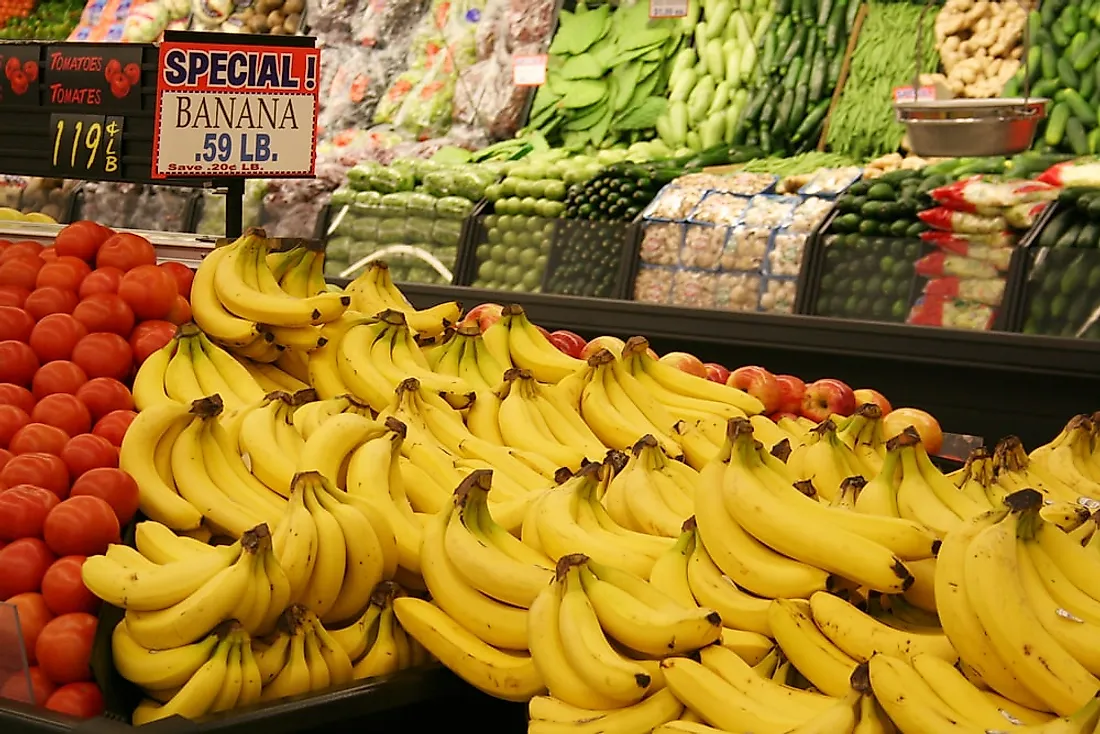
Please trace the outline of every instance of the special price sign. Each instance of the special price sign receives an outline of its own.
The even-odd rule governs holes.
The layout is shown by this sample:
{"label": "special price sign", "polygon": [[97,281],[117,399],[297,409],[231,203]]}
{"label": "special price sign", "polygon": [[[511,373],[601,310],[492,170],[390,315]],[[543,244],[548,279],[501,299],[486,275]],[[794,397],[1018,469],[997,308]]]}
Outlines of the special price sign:
{"label": "special price sign", "polygon": [[153,150],[152,178],[230,176],[269,177],[310,177],[315,173],[316,135],[320,73],[320,52],[317,48],[297,46],[165,41],[160,45]]}

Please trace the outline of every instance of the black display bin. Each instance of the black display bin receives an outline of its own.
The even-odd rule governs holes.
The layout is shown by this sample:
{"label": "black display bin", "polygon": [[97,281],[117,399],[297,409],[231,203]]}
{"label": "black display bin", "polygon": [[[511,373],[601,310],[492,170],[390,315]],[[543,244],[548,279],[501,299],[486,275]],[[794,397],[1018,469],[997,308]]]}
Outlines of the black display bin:
{"label": "black display bin", "polygon": [[1026,273],[1023,281],[1018,318],[1019,330],[1025,334],[1089,339],[1100,342],[1100,249],[1068,248],[1034,248],[1027,251],[1024,266]]}

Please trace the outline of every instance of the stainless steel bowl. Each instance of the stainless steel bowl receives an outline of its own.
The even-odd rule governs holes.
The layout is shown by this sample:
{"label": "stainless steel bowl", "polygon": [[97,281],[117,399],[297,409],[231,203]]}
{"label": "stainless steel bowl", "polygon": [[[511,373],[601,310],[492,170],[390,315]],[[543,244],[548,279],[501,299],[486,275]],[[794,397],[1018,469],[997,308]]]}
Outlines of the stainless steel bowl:
{"label": "stainless steel bowl", "polygon": [[966,99],[902,102],[895,103],[897,119],[906,125],[911,149],[915,154],[925,157],[950,157],[1012,155],[1030,149],[1034,140],[1039,122],[1045,117],[1049,100],[1044,98],[999,98],[986,100]]}

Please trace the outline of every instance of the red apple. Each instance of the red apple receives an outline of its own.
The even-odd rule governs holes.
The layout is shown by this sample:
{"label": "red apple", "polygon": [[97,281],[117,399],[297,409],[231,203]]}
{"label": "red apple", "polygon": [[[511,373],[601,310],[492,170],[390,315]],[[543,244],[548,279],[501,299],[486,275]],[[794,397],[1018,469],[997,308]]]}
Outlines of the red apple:
{"label": "red apple", "polygon": [[606,335],[597,337],[589,341],[581,351],[580,358],[587,359],[598,352],[602,349],[606,349],[617,356],[621,356],[626,342],[616,337]]}
{"label": "red apple", "polygon": [[780,406],[780,392],[778,383],[775,376],[764,368],[757,366],[744,366],[733,370],[727,380],[726,384],[741,390],[758,399],[764,406],[763,413],[770,413],[778,410]]}
{"label": "red apple", "polygon": [[801,411],[803,416],[820,423],[831,415],[848,416],[854,412],[856,405],[856,400],[852,390],[847,384],[835,379],[828,378],[818,380],[807,385],[802,404]]}
{"label": "red apple", "polygon": [[768,415],[769,419],[776,423],[783,418],[787,418],[793,420],[797,420],[800,416],[795,413],[784,411],[777,411]]}
{"label": "red apple", "polygon": [[778,411],[797,415],[801,413],[803,397],[806,389],[806,383],[796,376],[783,374],[775,376],[779,386],[780,396]]}
{"label": "red apple", "polygon": [[857,405],[874,404],[878,406],[882,412],[883,417],[892,411],[892,406],[885,396],[873,389],[858,389],[853,391]]}
{"label": "red apple", "polygon": [[560,351],[568,355],[579,359],[586,345],[585,341],[582,337],[575,333],[567,330],[560,330],[550,333],[548,338]]}
{"label": "red apple", "polygon": [[483,332],[498,321],[500,319],[503,308],[500,304],[490,302],[486,302],[478,305],[471,309],[464,317],[459,325],[478,325]]}
{"label": "red apple", "polygon": [[705,363],[704,366],[707,371],[707,379],[721,384],[725,384],[731,374],[729,370],[722,365],[715,363]]}
{"label": "red apple", "polygon": [[937,454],[942,447],[943,439],[943,432],[937,420],[927,412],[916,408],[900,408],[890,412],[883,422],[884,436],[888,439],[900,434],[907,426],[913,426],[917,431],[926,450],[929,454]]}
{"label": "red apple", "polygon": [[699,377],[703,379],[707,379],[707,370],[703,363],[696,356],[683,352],[671,352],[659,358],[660,362],[669,364],[686,373]]}

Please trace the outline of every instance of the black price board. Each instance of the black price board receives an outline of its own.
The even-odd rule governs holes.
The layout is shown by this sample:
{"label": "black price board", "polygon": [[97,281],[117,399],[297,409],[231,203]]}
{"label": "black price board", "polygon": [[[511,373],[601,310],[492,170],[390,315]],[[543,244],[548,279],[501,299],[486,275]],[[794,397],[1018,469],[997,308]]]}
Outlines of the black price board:
{"label": "black price board", "polygon": [[140,86],[142,78],[141,67],[143,49],[139,46],[84,44],[58,44],[45,47],[43,82],[47,92],[45,104],[52,107],[77,105],[83,107],[104,108],[116,111],[140,110],[142,106]]}
{"label": "black price board", "polygon": [[125,121],[123,117],[64,113],[55,113],[50,116],[50,126],[53,142],[51,162],[51,169],[54,176],[87,179],[118,179],[122,177],[121,152]]}

